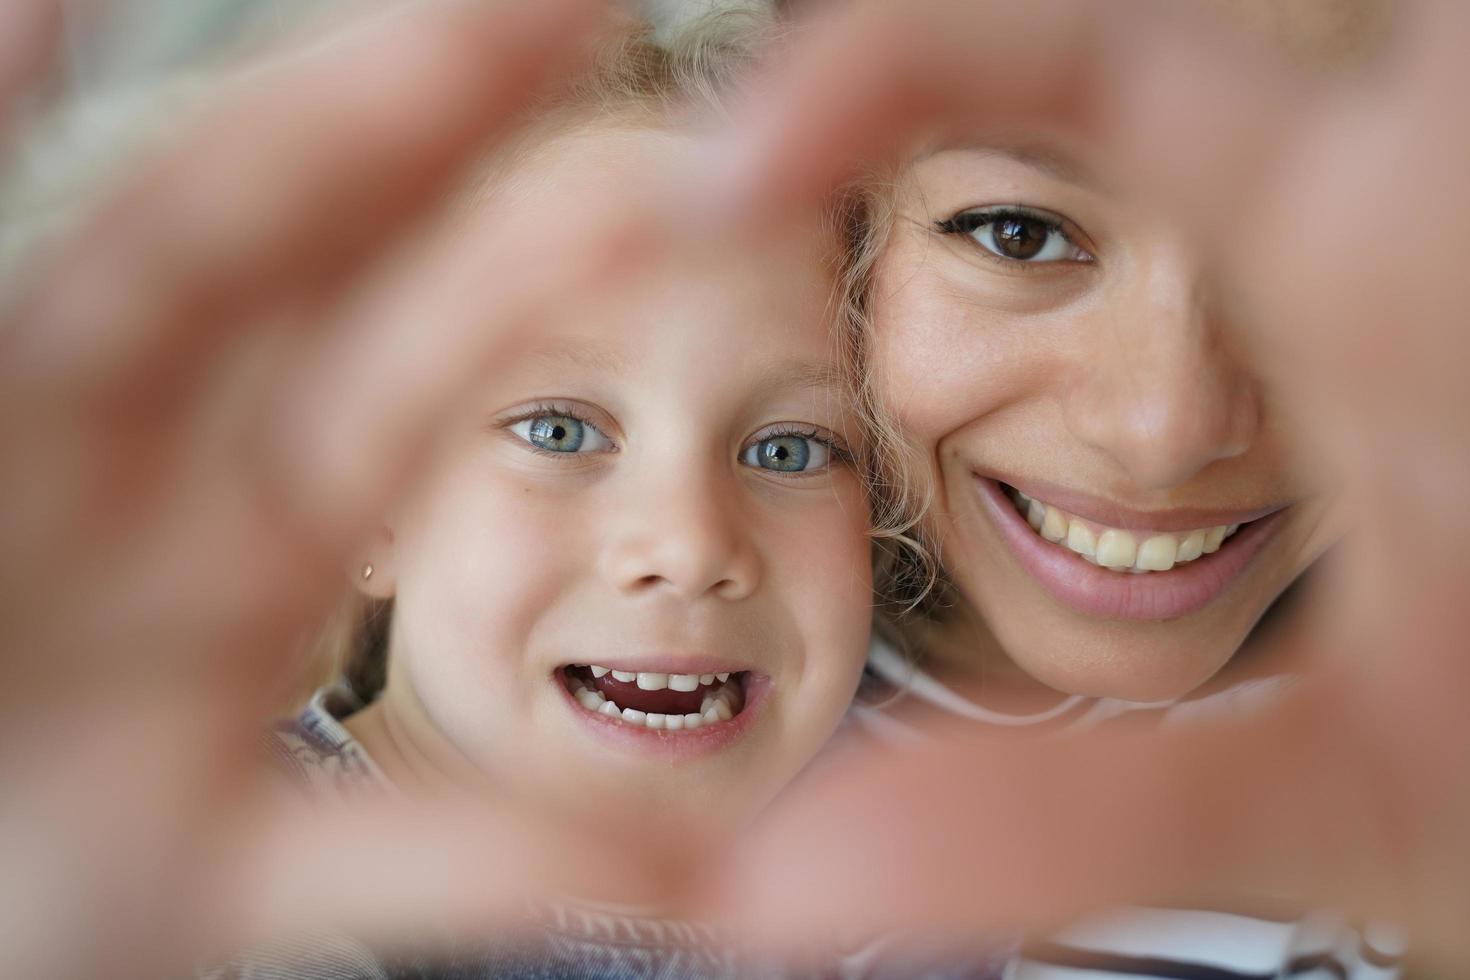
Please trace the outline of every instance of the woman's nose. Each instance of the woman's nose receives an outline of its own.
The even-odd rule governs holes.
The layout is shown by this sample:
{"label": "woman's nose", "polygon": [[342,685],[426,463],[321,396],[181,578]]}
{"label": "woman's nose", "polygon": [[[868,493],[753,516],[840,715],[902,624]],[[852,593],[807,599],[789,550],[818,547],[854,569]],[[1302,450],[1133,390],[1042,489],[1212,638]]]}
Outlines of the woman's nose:
{"label": "woman's nose", "polygon": [[717,473],[695,474],[686,469],[659,479],[643,479],[625,488],[631,499],[616,509],[618,515],[608,530],[599,564],[605,579],[617,590],[630,595],[662,592],[688,600],[709,596],[735,602],[754,593],[761,577],[760,556],[749,521],[744,518],[738,492],[728,484],[733,476]]}
{"label": "woman's nose", "polygon": [[1105,323],[1063,395],[1068,425],[1077,437],[1113,458],[1130,482],[1141,489],[1164,489],[1184,484],[1211,463],[1247,452],[1259,426],[1258,385],[1235,355],[1199,280],[1179,261],[1158,260],[1109,306],[1114,312],[1111,323]]}

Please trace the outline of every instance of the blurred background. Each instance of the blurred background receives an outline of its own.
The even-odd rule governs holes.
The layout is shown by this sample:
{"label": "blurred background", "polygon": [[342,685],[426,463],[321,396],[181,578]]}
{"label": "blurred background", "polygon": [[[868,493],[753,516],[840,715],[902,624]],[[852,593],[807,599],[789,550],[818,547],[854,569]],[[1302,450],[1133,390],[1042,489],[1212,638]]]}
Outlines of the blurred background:
{"label": "blurred background", "polygon": [[[203,91],[210,70],[312,20],[380,8],[395,0],[62,0],[66,42],[51,88],[31,107],[36,118],[0,168],[0,278],[15,273],[21,256],[41,236],[60,227],[87,202],[124,157],[177,122]],[[637,0],[639,10],[665,33],[713,9],[766,6],[768,0]]]}
{"label": "blurred background", "polygon": [[[33,124],[0,165],[0,285],[19,268],[18,260],[40,236],[61,226],[89,201],[126,156],[176,123],[204,91],[210,70],[310,21],[413,0],[62,0],[66,42],[51,89],[36,100]],[[1389,0],[1201,0],[1202,5],[1250,33],[1262,35],[1304,61],[1351,62],[1381,37],[1395,2]],[[633,4],[665,33],[713,9],[768,6],[776,0],[633,0]],[[501,0],[507,3],[533,3],[537,0]]]}

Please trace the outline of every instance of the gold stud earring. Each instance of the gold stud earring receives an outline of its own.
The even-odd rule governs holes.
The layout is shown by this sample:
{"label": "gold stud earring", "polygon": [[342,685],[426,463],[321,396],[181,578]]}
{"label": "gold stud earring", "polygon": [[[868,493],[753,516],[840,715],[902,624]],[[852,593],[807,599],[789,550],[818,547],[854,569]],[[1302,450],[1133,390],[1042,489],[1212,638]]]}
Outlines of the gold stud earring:
{"label": "gold stud earring", "polygon": [[364,581],[371,579],[374,571],[374,566],[370,563],[365,563],[362,569],[362,577]]}

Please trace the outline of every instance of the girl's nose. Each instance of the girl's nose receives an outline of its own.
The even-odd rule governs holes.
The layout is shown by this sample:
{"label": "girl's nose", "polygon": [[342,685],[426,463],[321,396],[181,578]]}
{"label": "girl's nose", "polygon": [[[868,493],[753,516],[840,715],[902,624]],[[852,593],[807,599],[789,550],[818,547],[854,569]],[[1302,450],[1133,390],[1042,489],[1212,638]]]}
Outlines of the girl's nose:
{"label": "girl's nose", "polygon": [[1132,485],[1147,491],[1183,485],[1212,462],[1244,454],[1250,447],[1259,426],[1259,402],[1255,380],[1232,353],[1197,279],[1177,263],[1160,260],[1113,305],[1116,316],[1089,347],[1086,362],[1078,364],[1062,394],[1067,424],[1076,437],[1112,457]]}
{"label": "girl's nose", "polygon": [[608,533],[599,563],[602,574],[613,587],[628,595],[663,592],[685,600],[708,596],[733,601],[749,597],[759,584],[762,566],[750,522],[743,517],[740,498],[716,476],[692,474],[686,470],[676,479],[644,480],[628,488],[631,498],[620,511]]}

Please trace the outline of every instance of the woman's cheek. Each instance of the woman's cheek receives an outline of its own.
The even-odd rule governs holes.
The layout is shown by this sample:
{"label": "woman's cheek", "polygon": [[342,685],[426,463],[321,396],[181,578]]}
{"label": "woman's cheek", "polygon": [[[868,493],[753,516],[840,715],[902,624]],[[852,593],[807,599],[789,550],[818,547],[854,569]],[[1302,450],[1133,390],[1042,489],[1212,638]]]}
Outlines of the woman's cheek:
{"label": "woman's cheek", "polygon": [[873,306],[874,377],[879,398],[905,432],[928,449],[947,434],[988,412],[993,406],[998,388],[990,382],[1004,362],[996,342],[993,319],[958,297],[930,273],[920,269]]}

